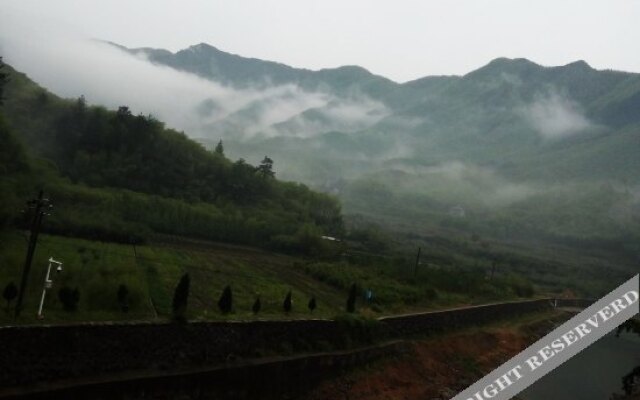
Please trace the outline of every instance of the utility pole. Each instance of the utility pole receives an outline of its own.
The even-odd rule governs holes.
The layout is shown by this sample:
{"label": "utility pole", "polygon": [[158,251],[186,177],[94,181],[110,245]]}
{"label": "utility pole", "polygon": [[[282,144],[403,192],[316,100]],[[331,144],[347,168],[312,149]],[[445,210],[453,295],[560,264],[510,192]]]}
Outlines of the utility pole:
{"label": "utility pole", "polygon": [[36,246],[42,220],[46,212],[52,208],[52,206],[48,199],[43,198],[43,190],[40,191],[37,199],[33,199],[27,202],[27,208],[35,210],[30,226],[30,237],[21,281],[17,301],[15,307],[14,319],[18,318],[21,310],[24,296],[26,289],[29,274]]}
{"label": "utility pole", "polygon": [[414,277],[417,277],[418,272],[418,268],[420,261],[421,247],[419,247],[418,250],[414,271]]}

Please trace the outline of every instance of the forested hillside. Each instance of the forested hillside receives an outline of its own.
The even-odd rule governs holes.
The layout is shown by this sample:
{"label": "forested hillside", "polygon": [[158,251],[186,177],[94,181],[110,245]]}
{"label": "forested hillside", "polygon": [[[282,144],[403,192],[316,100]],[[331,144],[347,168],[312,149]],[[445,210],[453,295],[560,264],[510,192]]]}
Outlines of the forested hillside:
{"label": "forested hillside", "polygon": [[[279,175],[339,196],[347,215],[361,214],[392,229],[440,235],[452,229],[470,235],[474,233],[500,240],[538,240],[582,246],[600,246],[637,255],[640,220],[640,112],[640,74],[591,68],[584,60],[550,68],[525,59],[498,58],[464,76],[431,76],[400,84],[353,66],[313,71],[227,53],[204,43],[173,53],[165,50],[117,48],[148,62],[148,68],[173,68],[179,76],[191,74],[239,91],[254,90],[266,97],[228,108],[213,91],[192,109],[195,122],[188,133],[212,148],[223,136],[229,155],[256,159],[266,152],[280,161],[276,167]],[[287,88],[286,95],[296,100],[311,98],[319,101],[297,101],[299,108],[272,102],[272,95]],[[271,118],[274,109],[292,110]],[[451,210],[463,210],[463,215],[452,215]]]}
{"label": "forested hillside", "polygon": [[51,232],[122,241],[142,241],[154,232],[268,246],[289,250],[310,251],[322,234],[341,235],[343,227],[339,203],[330,196],[311,191],[303,185],[278,181],[273,171],[273,161],[267,157],[256,167],[241,159],[234,162],[225,157],[223,143],[214,151],[209,151],[180,132],[165,128],[164,124],[151,116],[135,115],[124,105],[116,111],[87,105],[83,97],[76,100],[63,100],[36,85],[22,74],[5,65],[8,81],[4,88],[4,104],[0,110],[3,116],[0,125],[0,168],[2,172],[2,225],[20,224],[19,217],[23,202],[42,187],[56,206],[45,227]]}

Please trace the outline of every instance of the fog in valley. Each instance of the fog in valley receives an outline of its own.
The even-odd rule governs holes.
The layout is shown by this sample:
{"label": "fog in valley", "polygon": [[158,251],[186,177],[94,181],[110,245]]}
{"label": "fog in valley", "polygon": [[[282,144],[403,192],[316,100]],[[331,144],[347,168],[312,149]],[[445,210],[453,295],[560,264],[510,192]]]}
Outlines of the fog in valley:
{"label": "fog in valley", "polygon": [[[281,179],[299,181],[340,197],[347,213],[364,214],[374,219],[385,218],[389,203],[397,208],[393,216],[422,228],[450,226],[507,238],[517,231],[528,231],[553,237],[591,237],[593,226],[600,226],[597,236],[616,237],[638,231],[627,217],[638,218],[638,175],[615,166],[628,162],[630,155],[625,132],[601,117],[597,88],[586,94],[570,79],[574,75],[599,73],[583,62],[546,69],[526,60],[499,59],[462,77],[432,77],[399,84],[354,67],[321,71],[295,70],[280,64],[266,63],[248,78],[235,76],[223,58],[227,57],[241,69],[247,64],[264,62],[229,55],[203,43],[176,53],[150,49],[128,49],[99,38],[91,38],[53,26],[44,33],[30,30],[23,20],[5,18],[0,29],[0,48],[7,62],[54,93],[67,98],[85,97],[88,103],[113,108],[126,104],[134,114],[150,115],[212,148],[221,139],[229,157],[256,163],[266,155],[275,160],[274,170]],[[598,154],[580,150],[587,142],[604,143],[607,137],[612,137]],[[464,207],[464,215],[452,216],[453,207]]]}

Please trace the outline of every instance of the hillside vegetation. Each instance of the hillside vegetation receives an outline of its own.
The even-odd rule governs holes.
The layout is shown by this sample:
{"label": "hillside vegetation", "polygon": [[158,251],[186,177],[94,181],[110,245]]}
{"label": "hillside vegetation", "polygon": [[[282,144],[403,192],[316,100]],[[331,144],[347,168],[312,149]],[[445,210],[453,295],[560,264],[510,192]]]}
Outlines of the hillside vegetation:
{"label": "hillside vegetation", "polygon": [[[47,322],[117,320],[152,320],[165,321],[172,318],[172,299],[178,282],[183,274],[189,273],[191,281],[186,317],[192,320],[223,320],[331,318],[344,314],[350,286],[355,283],[358,289],[356,304],[358,313],[371,317],[411,311],[421,311],[451,306],[531,297],[534,293],[533,286],[521,277],[503,274],[488,282],[483,270],[425,268],[415,277],[411,266],[400,260],[346,260],[330,262],[298,258],[248,247],[171,237],[164,237],[151,244],[139,245],[113,243],[49,235],[44,235],[39,239],[20,323],[34,323],[49,257],[63,262],[63,272],[53,275],[54,285],[45,302],[45,313]],[[0,290],[10,282],[19,283],[28,236],[13,231],[0,233]],[[77,307],[74,311],[65,310],[58,293],[62,288],[77,289],[79,294]],[[217,302],[228,284],[233,292],[232,313],[222,313]],[[14,323],[12,309],[3,305],[0,309],[0,323]],[[292,294],[292,310],[286,313],[282,303],[290,290]],[[126,312],[118,295],[121,284],[127,288]],[[260,312],[252,313],[252,306],[259,295],[261,303]],[[316,308],[311,312],[307,305],[312,298],[316,299]],[[372,299],[366,298],[366,290],[372,290]]]}
{"label": "hillside vegetation", "polygon": [[[456,266],[413,271],[411,257],[404,257],[391,241],[381,246],[373,231],[359,228],[345,233],[338,201],[327,195],[315,192],[299,184],[278,181],[274,175],[271,160],[266,157],[258,167],[225,158],[223,144],[212,152],[149,116],[135,116],[124,105],[116,111],[87,106],[84,99],[62,100],[34,84],[24,75],[5,66],[10,79],[4,90],[5,101],[0,118],[1,217],[0,234],[0,287],[19,282],[27,239],[25,230],[32,215],[23,203],[42,187],[55,206],[46,214],[26,293],[25,322],[33,322],[49,257],[64,261],[64,271],[55,277],[54,290],[49,292],[46,304],[47,321],[141,319],[170,319],[172,299],[179,278],[189,272],[192,284],[187,317],[193,319],[309,318],[308,300],[315,298],[314,316],[331,317],[344,312],[346,295],[355,283],[358,309],[369,316],[444,306],[532,296],[535,290],[529,282],[513,274],[503,274],[487,282],[484,269],[471,270],[466,261]],[[216,305],[224,287],[231,286],[234,300],[232,314],[222,314]],[[295,257],[250,248],[223,245],[218,242],[256,246],[299,255]],[[347,243],[322,241],[321,235],[345,236],[354,242]],[[294,304],[291,312],[283,311],[283,298],[290,290]],[[65,304],[62,291],[77,299],[77,305]],[[258,313],[250,312],[258,295],[263,305]],[[10,321],[13,317],[8,306],[0,320]],[[219,241],[195,241],[186,237]],[[370,290],[371,298],[362,297]]]}
{"label": "hillside vegetation", "polygon": [[233,162],[226,158],[222,147],[216,151],[209,151],[179,132],[169,129],[151,116],[133,115],[125,105],[116,111],[87,106],[83,98],[73,101],[61,99],[34,84],[26,76],[7,68],[9,81],[5,89],[5,103],[1,110],[4,117],[0,122],[2,145],[0,168],[4,171],[1,183],[3,192],[2,225],[21,224],[15,218],[25,198],[34,195],[41,186],[54,201],[56,209],[45,227],[50,232],[126,242],[142,242],[153,232],[189,236],[303,252],[312,251],[313,239],[323,234],[340,235],[343,229],[339,203],[328,195],[312,191],[303,185],[275,180],[271,162],[266,156],[257,168],[241,159]]}
{"label": "hillside vegetation", "polygon": [[[135,115],[124,105],[114,111],[86,104],[85,99],[63,100],[35,84],[24,75],[6,66],[10,81],[4,88],[4,104],[0,110],[0,191],[0,287],[19,280],[26,242],[19,232],[27,227],[30,216],[23,203],[42,188],[56,207],[45,217],[44,232],[36,257],[27,295],[28,320],[37,303],[48,256],[64,260],[65,268],[47,302],[52,320],[169,319],[173,292],[181,276],[189,272],[193,288],[186,317],[194,319],[296,318],[310,316],[307,302],[313,297],[318,305],[313,315],[327,318],[344,312],[346,296],[355,283],[360,313],[377,315],[535,296],[538,291],[598,294],[629,273],[624,265],[610,269],[606,279],[600,279],[603,269],[617,263],[617,259],[602,263],[603,255],[592,251],[583,255],[540,247],[536,252],[503,246],[491,239],[497,225],[484,223],[486,216],[470,213],[466,219],[440,217],[447,212],[446,203],[424,199],[451,190],[429,181],[429,191],[413,190],[415,185],[398,172],[387,175],[395,190],[390,193],[378,179],[340,189],[350,194],[351,207],[367,217],[351,215],[346,229],[337,199],[311,190],[304,185],[276,180],[273,161],[265,156],[256,168],[241,159],[234,162],[226,157],[225,141],[209,150],[151,116]],[[216,304],[223,288],[229,285],[234,292],[234,311],[229,315],[220,313]],[[57,292],[62,286],[71,293],[78,288],[80,301],[75,312],[65,311]],[[406,229],[414,233],[395,236],[367,221],[374,218],[395,229],[410,214],[415,217]],[[605,186],[597,197],[587,192],[595,207],[606,207],[610,195]],[[295,304],[292,313],[283,312],[283,298],[290,290]],[[493,176],[477,171],[470,178],[491,185]],[[517,226],[498,227],[505,237],[517,238]],[[118,297],[122,284],[127,288],[127,311],[123,310]],[[472,230],[477,233],[463,237],[450,234],[449,229]],[[423,231],[435,225],[441,237],[423,236]],[[254,315],[250,310],[259,295],[263,309]],[[321,239],[322,234],[345,239],[336,243]],[[469,189],[461,194],[469,198],[482,192]],[[422,246],[422,258],[416,264],[415,249]],[[280,254],[229,244],[257,246]],[[550,215],[543,213],[533,219],[542,221]],[[589,229],[594,221],[586,221],[583,229]]]}

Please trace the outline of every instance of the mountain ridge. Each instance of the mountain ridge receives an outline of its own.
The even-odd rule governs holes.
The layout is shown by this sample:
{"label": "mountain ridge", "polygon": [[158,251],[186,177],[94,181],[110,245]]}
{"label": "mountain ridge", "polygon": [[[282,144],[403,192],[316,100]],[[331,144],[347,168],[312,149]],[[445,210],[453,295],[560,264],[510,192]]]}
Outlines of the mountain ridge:
{"label": "mountain ridge", "polygon": [[366,68],[355,64],[347,64],[317,69],[291,66],[283,62],[250,57],[222,50],[215,46],[205,42],[201,42],[176,51],[167,50],[162,48],[150,47],[127,47],[108,40],[103,42],[114,46],[131,53],[138,54],[148,52],[159,52],[167,54],[176,55],[194,50],[210,52],[214,52],[220,55],[229,56],[242,60],[257,61],[285,67],[293,70],[309,72],[317,72],[339,70],[345,68],[355,68],[370,75],[382,78],[395,83],[399,85],[403,85],[424,79],[446,77],[463,77],[470,74],[487,67],[498,64],[507,65],[514,63],[519,64],[526,63],[543,69],[564,68],[568,67],[585,69],[602,72],[609,72],[625,74],[637,74],[636,72],[612,69],[609,68],[599,69],[594,68],[585,60],[580,59],[559,65],[544,65],[536,62],[525,57],[512,57],[499,56],[489,61],[484,65],[466,73],[460,74],[444,74],[426,75],[402,82],[392,79],[380,74],[374,74]]}
{"label": "mountain ridge", "polygon": [[[309,108],[286,120],[276,121],[256,147],[264,145],[274,136],[307,138],[297,143],[311,142],[330,153],[341,154],[340,146],[350,143],[367,157],[387,157],[396,150],[397,155],[413,153],[409,158],[419,162],[462,158],[474,163],[486,162],[496,150],[490,148],[497,146],[506,157],[505,166],[557,149],[565,155],[567,146],[575,143],[576,149],[585,149],[585,141],[599,147],[618,142],[618,150],[625,154],[629,152],[615,134],[619,129],[640,124],[640,113],[633,111],[640,109],[640,74],[618,71],[593,69],[584,59],[557,66],[543,66],[525,58],[500,57],[464,75],[430,76],[404,83],[396,83],[357,67],[346,66],[315,71],[295,68],[279,63],[229,54],[208,44],[202,43],[176,52],[164,60],[165,50],[128,49],[131,54],[151,54],[150,61],[193,73],[205,78],[246,88],[258,84],[295,84],[308,91],[318,90],[335,95],[338,101],[352,98],[354,91],[385,106],[377,111],[380,116],[362,124],[351,122],[336,123],[330,105]],[[244,112],[235,113],[231,124],[208,125],[207,135],[219,135],[234,144],[243,126],[241,122]],[[309,182],[306,177],[294,174],[290,178]],[[337,137],[331,132],[342,132],[348,135]],[[351,108],[344,107],[345,112],[352,116]],[[606,139],[593,139],[604,134]]]}
{"label": "mountain ridge", "polygon": [[[163,50],[125,50],[131,54],[147,57],[149,62],[214,81],[211,92],[200,90],[177,110],[191,122],[186,132],[211,148],[222,139],[230,157],[257,161],[267,155],[275,161],[276,174],[286,180],[298,181],[339,196],[348,214],[361,213],[383,219],[403,216],[403,224],[452,223],[497,237],[520,232],[554,238],[563,237],[621,236],[629,238],[640,197],[640,112],[640,74],[594,69],[580,60],[562,66],[546,67],[525,59],[499,58],[463,76],[435,76],[399,84],[356,67],[313,71],[227,54],[206,44],[174,53]],[[448,208],[459,204],[469,211],[467,220],[449,222]],[[224,95],[215,97],[220,84],[225,85]],[[174,102],[170,95],[160,102]],[[556,205],[563,204],[560,216]]]}
{"label": "mountain ridge", "polygon": [[[275,85],[295,84],[305,91],[328,93],[343,97],[361,94],[375,100],[396,111],[415,109],[423,101],[438,96],[447,102],[446,98],[464,91],[467,101],[487,101],[476,96],[494,97],[498,103],[513,100],[498,93],[487,91],[488,86],[509,85],[512,89],[496,88],[503,93],[506,89],[510,95],[520,93],[516,97],[531,101],[536,93],[557,87],[560,94],[565,94],[595,116],[595,120],[619,126],[640,121],[630,110],[640,103],[640,90],[630,93],[626,97],[612,92],[620,92],[629,87],[640,86],[640,74],[622,71],[593,69],[584,59],[557,66],[543,66],[525,58],[498,57],[481,67],[462,75],[443,75],[429,76],[402,83],[372,73],[362,67],[349,65],[315,70],[292,67],[282,63],[251,58],[225,52],[207,43],[202,43],[174,52],[162,49],[140,48],[131,49],[111,43],[127,53],[146,57],[151,63],[167,66],[240,89],[269,87]],[[602,99],[609,96],[619,103],[614,110]],[[469,90],[477,93],[470,96]]]}
{"label": "mountain ridge", "polygon": [[163,49],[147,48],[130,48],[107,42],[131,54],[144,56],[153,63],[167,65],[182,71],[192,73],[208,79],[214,78],[225,84],[240,88],[245,88],[252,85],[260,85],[264,86],[294,83],[299,84],[306,89],[318,89],[321,85],[323,77],[345,80],[351,79],[362,80],[374,79],[389,86],[398,84],[389,79],[372,73],[363,67],[352,65],[345,65],[334,68],[327,68],[316,70],[297,68],[278,62],[246,57],[231,53],[225,52],[207,43],[202,43],[174,52]]}

